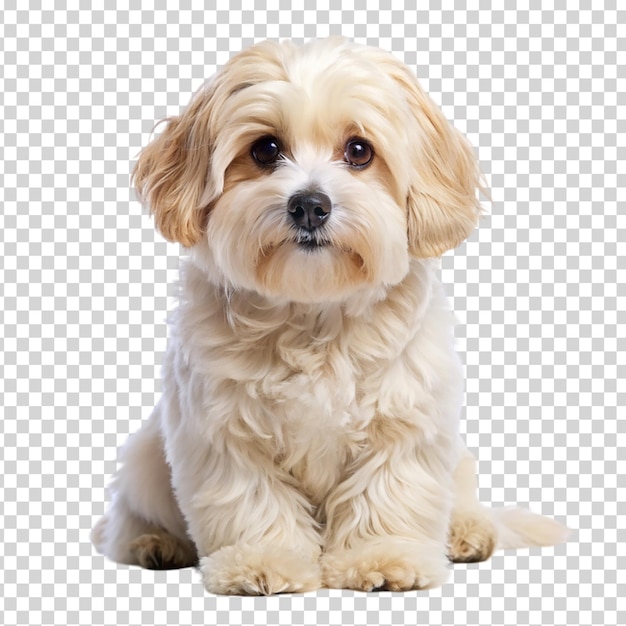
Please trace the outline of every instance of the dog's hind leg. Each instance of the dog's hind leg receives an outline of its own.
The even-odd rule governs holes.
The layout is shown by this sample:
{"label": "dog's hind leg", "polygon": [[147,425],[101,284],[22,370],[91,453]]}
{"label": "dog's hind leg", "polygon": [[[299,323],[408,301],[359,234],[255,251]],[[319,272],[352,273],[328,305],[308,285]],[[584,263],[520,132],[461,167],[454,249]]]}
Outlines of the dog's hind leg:
{"label": "dog's hind leg", "polygon": [[455,500],[449,531],[449,559],[455,562],[474,562],[483,561],[490,557],[495,549],[525,548],[535,546],[552,546],[566,541],[570,533],[569,529],[559,522],[523,509],[513,507],[492,509],[481,505],[477,498],[477,483],[474,457],[465,448],[453,476]]}
{"label": "dog's hind leg", "polygon": [[136,434],[130,438],[123,450],[121,460],[123,464],[111,485],[112,503],[109,510],[97,523],[91,533],[91,540],[100,553],[117,562],[136,565],[151,569],[169,569],[193,566],[198,562],[194,544],[187,536],[185,523],[171,488],[170,469],[165,459],[159,424],[158,405],[151,417]]}
{"label": "dog's hind leg", "polygon": [[477,562],[486,560],[492,555],[497,543],[497,530],[491,519],[491,511],[480,504],[477,498],[477,488],[476,463],[474,457],[465,449],[453,475],[454,503],[450,522],[449,539],[449,559],[454,562]]}

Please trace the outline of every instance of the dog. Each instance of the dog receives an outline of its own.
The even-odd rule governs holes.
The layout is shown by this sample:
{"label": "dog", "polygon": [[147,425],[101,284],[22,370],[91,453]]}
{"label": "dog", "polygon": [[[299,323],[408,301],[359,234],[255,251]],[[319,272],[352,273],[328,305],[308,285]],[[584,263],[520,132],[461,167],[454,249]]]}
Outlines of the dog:
{"label": "dog", "polygon": [[463,392],[463,373],[453,342],[454,321],[438,278],[438,256],[461,243],[475,227],[482,211],[477,196],[483,182],[472,149],[420,86],[412,72],[390,53],[335,38],[300,45],[265,41],[237,54],[196,93],[182,115],[168,119],[165,128],[140,154],[132,176],[140,199],[148,205],[160,234],[189,250],[181,271],[179,305],[170,322],[170,334],[163,369],[163,395],[149,419],[122,450],[121,467],[112,483],[112,506],[91,532],[96,549],[114,561],[156,569],[198,566],[208,592],[259,595],[332,587],[366,591],[427,589],[445,583],[450,563],[487,560],[494,549],[555,544],[566,539],[564,525],[520,509],[488,509],[478,502],[474,459],[460,438],[458,422]]}

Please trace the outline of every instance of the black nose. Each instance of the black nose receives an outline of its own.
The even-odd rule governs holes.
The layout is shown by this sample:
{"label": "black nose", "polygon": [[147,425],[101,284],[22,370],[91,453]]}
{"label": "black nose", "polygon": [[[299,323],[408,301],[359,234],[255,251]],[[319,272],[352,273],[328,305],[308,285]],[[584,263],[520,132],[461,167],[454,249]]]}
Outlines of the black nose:
{"label": "black nose", "polygon": [[291,197],[288,203],[288,212],[296,225],[305,229],[311,231],[321,226],[326,220],[331,212],[332,206],[331,200],[326,194],[319,192],[308,192],[297,194]]}

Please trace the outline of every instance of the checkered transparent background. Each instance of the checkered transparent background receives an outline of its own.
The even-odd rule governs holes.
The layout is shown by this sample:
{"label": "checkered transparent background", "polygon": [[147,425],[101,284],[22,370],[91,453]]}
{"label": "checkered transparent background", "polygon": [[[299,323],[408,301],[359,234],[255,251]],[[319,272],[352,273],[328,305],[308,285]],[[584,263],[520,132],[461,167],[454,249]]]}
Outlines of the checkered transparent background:
{"label": "checkered transparent background", "polygon": [[[505,10],[492,9],[490,2],[419,2],[421,10],[406,10],[402,2],[326,1],[231,2],[228,11],[203,8],[216,2],[182,2],[180,10],[166,9],[165,1],[104,2],[108,9],[86,9],[91,3],[4,0],[0,25],[1,214],[0,235],[1,396],[2,623],[9,624],[606,624],[626,623],[625,474],[626,284],[626,211],[617,191],[625,186],[626,94],[625,11],[617,11],[617,1],[507,1]],[[479,455],[481,500],[498,505],[520,503],[566,522],[577,531],[569,544],[552,549],[499,553],[488,563],[454,567],[448,585],[429,592],[365,594],[326,590],[311,594],[265,598],[213,597],[204,591],[195,570],[153,572],[114,564],[93,552],[88,531],[105,509],[105,485],[116,466],[116,449],[148,414],[160,394],[159,371],[180,250],[159,237],[129,190],[129,170],[156,120],[178,112],[205,78],[239,49],[266,37],[303,39],[340,33],[393,51],[414,68],[428,91],[476,147],[493,195],[490,212],[467,243],[443,258],[443,277],[459,319],[458,344],[467,365],[467,406],[464,425],[469,446]]]}

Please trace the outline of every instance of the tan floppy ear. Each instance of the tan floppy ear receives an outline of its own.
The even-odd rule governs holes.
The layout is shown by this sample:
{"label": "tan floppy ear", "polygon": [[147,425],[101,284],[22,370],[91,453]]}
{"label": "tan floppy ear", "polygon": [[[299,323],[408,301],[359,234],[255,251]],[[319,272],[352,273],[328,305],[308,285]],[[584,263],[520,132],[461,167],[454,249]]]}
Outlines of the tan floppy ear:
{"label": "tan floppy ear", "polygon": [[142,150],[133,171],[132,179],[141,201],[149,205],[150,212],[154,215],[156,227],[166,239],[180,243],[186,247],[191,247],[199,241],[204,231],[208,208],[201,206],[201,198],[206,185],[209,166],[211,144],[207,119],[209,102],[207,91],[201,90],[194,97],[190,105],[182,115],[164,120],[167,124],[165,130]]}
{"label": "tan floppy ear", "polygon": [[416,136],[408,138],[414,146],[410,187],[407,200],[408,218],[408,236],[411,255],[419,257],[435,257],[458,245],[469,235],[476,225],[482,210],[477,197],[477,190],[484,190],[478,164],[471,147],[463,135],[451,125],[434,102],[423,90],[408,68],[403,67],[395,76],[406,92],[412,116],[417,121]]}

